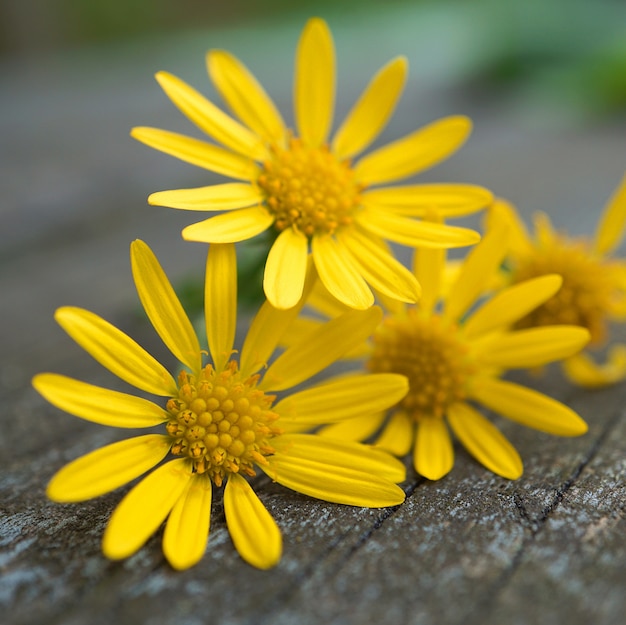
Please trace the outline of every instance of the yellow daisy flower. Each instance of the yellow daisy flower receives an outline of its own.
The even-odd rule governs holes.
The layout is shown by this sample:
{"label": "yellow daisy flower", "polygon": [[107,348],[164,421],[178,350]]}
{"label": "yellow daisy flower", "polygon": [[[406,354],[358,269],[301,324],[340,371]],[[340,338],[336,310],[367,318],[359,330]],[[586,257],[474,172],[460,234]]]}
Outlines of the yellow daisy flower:
{"label": "yellow daisy flower", "polygon": [[[576,324],[588,329],[591,336],[590,347],[602,347],[607,341],[609,322],[626,322],[626,261],[611,256],[622,240],[626,218],[626,175],[604,210],[593,239],[575,238],[554,230],[548,216],[542,213],[537,214],[534,220],[534,236],[530,236],[523,223],[512,206],[502,201],[496,202],[490,214],[499,213],[498,219],[507,219],[512,233],[510,251],[507,262],[507,278],[512,284],[549,273],[559,273],[564,279],[560,290],[542,305],[518,321],[518,327],[529,328],[562,323]],[[626,379],[626,346],[617,344],[609,350],[606,362],[599,364],[587,353],[578,353],[562,361],[564,372],[573,382],[586,387],[600,387]]]}
{"label": "yellow daisy flower", "polygon": [[127,493],[112,515],[103,537],[103,552],[111,559],[124,559],[138,550],[167,518],[163,539],[163,552],[172,566],[182,570],[198,562],[204,553],[208,536],[213,486],[225,486],[223,493],[225,516],[234,545],[243,559],[258,568],[270,568],[280,560],[282,545],[280,530],[247,481],[258,467],[273,480],[299,492],[332,502],[371,507],[392,506],[404,501],[404,492],[394,483],[404,480],[405,467],[386,453],[355,443],[327,440],[311,434],[282,434],[281,417],[314,423],[320,406],[334,421],[384,408],[398,401],[407,391],[407,381],[400,375],[350,375],[286,396],[277,402],[275,392],[288,390],[315,375],[372,332],[382,314],[376,306],[366,311],[353,311],[321,327],[317,335],[286,350],[260,374],[273,352],[283,328],[298,310],[279,311],[265,303],[252,323],[238,360],[233,350],[236,316],[236,264],[233,244],[210,246],[206,277],[206,323],[211,363],[203,365],[203,352],[191,324],[158,261],[146,244],[136,240],[131,247],[132,270],[139,297],[153,326],[171,352],[186,367],[175,380],[165,368],[124,333],[90,311],[69,307],[58,309],[56,319],[69,335],[106,368],[141,391],[168,398],[165,407],[143,398],[95,386],[60,375],[44,372],[33,379],[34,388],[53,405],[84,419],[112,427],[137,428],[164,425],[164,433],[153,433],[114,443],[71,462],[53,477],[46,492],[56,502],[78,502],[105,494],[154,469]]}
{"label": "yellow daisy flower", "polygon": [[[554,295],[562,285],[561,277],[553,274],[531,279],[502,290],[483,303],[482,296],[487,285],[499,268],[507,249],[506,229],[502,223],[489,231],[462,263],[455,284],[449,289],[444,288],[445,250],[417,250],[413,269],[423,286],[423,295],[418,307],[388,300],[387,310],[370,343],[359,352],[367,358],[367,367],[371,372],[401,373],[409,378],[410,391],[393,409],[327,426],[319,433],[336,438],[359,440],[367,439],[383,428],[375,445],[402,457],[413,449],[413,464],[418,473],[432,480],[440,479],[452,469],[455,460],[450,429],[469,452],[488,469],[506,478],[515,479],[521,476],[523,467],[519,454],[499,430],[473,406],[478,404],[520,424],[555,435],[578,436],[588,430],[585,422],[567,406],[536,391],[500,378],[507,369],[538,366],[570,355],[581,349],[590,338],[587,330],[571,324],[511,331],[512,325]],[[340,313],[339,305],[319,290],[311,298],[315,307],[331,316]],[[314,331],[315,322],[310,321],[298,328],[303,333]]]}
{"label": "yellow daisy flower", "polygon": [[335,56],[332,35],[323,19],[311,19],[305,26],[297,49],[294,93],[296,134],[289,130],[271,99],[243,64],[224,50],[211,50],[207,57],[208,71],[216,89],[240,122],[229,116],[180,79],[162,71],[155,78],[176,106],[197,126],[223,147],[160,129],[141,127],[132,129],[132,136],[145,144],[187,162],[239,181],[191,189],[172,190],[151,194],[150,204],[194,211],[226,211],[182,230],[185,240],[213,243],[241,242],[272,228],[276,236],[268,255],[264,273],[264,291],[269,301],[281,310],[296,305],[302,294],[310,249],[319,276],[329,292],[351,308],[366,309],[375,302],[370,286],[403,302],[415,302],[419,297],[419,283],[382,242],[386,239],[402,245],[438,248],[465,246],[476,243],[480,237],[472,230],[418,221],[432,203],[445,206],[458,216],[486,207],[493,198],[487,190],[471,185],[438,184],[372,188],[378,185],[407,178],[447,158],[463,144],[472,127],[467,117],[453,116],[435,122],[352,163],[382,132],[399,98],[405,82],[408,62],[400,57],[385,65],[374,77],[328,144],[333,118],[335,91]]}

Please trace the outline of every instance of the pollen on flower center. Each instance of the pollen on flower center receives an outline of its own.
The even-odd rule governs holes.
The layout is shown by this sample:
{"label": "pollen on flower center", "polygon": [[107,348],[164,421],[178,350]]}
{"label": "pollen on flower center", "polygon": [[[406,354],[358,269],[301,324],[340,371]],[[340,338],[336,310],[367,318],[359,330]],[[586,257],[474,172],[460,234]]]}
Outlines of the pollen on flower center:
{"label": "pollen on flower center", "polygon": [[373,372],[391,372],[406,375],[409,381],[409,392],[399,405],[411,417],[416,420],[423,416],[443,417],[448,406],[466,398],[465,385],[467,379],[475,370],[467,355],[468,348],[458,337],[455,328],[441,322],[440,317],[420,318],[412,308],[406,316],[387,316],[375,331],[373,338],[373,349],[367,367]]}
{"label": "pollen on flower center", "polygon": [[593,344],[604,341],[606,316],[611,304],[612,289],[612,273],[610,267],[603,265],[601,261],[593,257],[583,242],[572,242],[556,244],[546,248],[534,249],[532,254],[518,262],[512,272],[511,281],[515,283],[550,273],[560,274],[563,278],[563,283],[559,291],[550,299],[518,322],[517,327],[524,328],[557,324],[572,324],[584,327],[590,331]]}
{"label": "pollen on flower center", "polygon": [[217,486],[221,486],[228,474],[241,472],[251,476],[256,475],[252,465],[267,463],[265,457],[274,453],[270,443],[271,437],[281,432],[272,424],[279,416],[270,410],[275,396],[266,394],[255,387],[259,376],[242,379],[234,361],[230,361],[223,371],[217,373],[210,364],[202,369],[197,379],[186,372],[181,372],[178,379],[178,396],[168,400],[167,409],[171,416],[166,428],[172,439],[171,451],[174,455],[187,456],[192,460],[195,471],[199,473],[207,473]]}
{"label": "pollen on flower center", "polygon": [[303,146],[300,140],[292,138],[288,149],[273,148],[273,158],[264,163],[263,170],[257,181],[267,195],[266,203],[268,208],[275,216],[275,227],[281,231],[292,226],[309,236],[316,234],[333,233],[337,228],[351,224],[353,214],[360,201],[359,194],[361,189],[354,179],[354,173],[347,161],[338,161],[326,146],[319,148],[310,148]]}

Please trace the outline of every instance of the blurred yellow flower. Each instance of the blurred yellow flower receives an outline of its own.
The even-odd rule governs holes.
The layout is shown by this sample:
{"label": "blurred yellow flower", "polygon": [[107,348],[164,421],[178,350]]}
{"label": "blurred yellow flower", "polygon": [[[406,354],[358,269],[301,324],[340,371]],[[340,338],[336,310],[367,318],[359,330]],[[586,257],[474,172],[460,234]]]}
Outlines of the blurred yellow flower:
{"label": "blurred yellow flower", "polygon": [[[310,434],[282,434],[282,417],[315,423],[321,405],[333,421],[384,409],[402,399],[409,387],[402,375],[350,375],[287,396],[277,402],[274,392],[287,390],[312,377],[369,335],[381,318],[380,308],[350,312],[322,326],[316,335],[286,350],[261,373],[271,356],[285,326],[298,310],[280,311],[265,303],[252,323],[237,361],[233,347],[236,319],[236,262],[233,244],[213,245],[209,250],[206,275],[205,314],[211,364],[202,365],[203,352],[193,328],[158,261],[146,244],[137,240],[130,246],[133,275],[142,305],[161,339],[186,368],[175,381],[169,372],[131,338],[95,314],[82,309],[67,307],[57,310],[56,319],[69,335],[101,364],[128,383],[145,392],[168,398],[165,407],[143,398],[95,386],[53,373],[38,374],[32,381],[37,391],[53,405],[84,419],[112,427],[138,428],[165,425],[165,432],[149,434],[114,443],[71,462],[51,478],[47,496],[58,502],[78,502],[110,492],[152,469],[123,499],[111,516],[103,538],[103,551],[111,559],[122,559],[136,552],[167,518],[163,540],[163,552],[173,568],[184,569],[197,563],[204,553],[208,536],[213,486],[225,486],[223,495],[226,520],[234,545],[243,559],[259,568],[270,568],[279,561],[283,545],[279,528],[246,480],[259,468],[273,480],[299,492],[328,501],[374,508],[402,503],[405,494],[396,484],[405,478],[404,466],[386,453],[355,443],[329,440]],[[310,404],[310,393],[315,394],[315,405]]]}
{"label": "blurred yellow flower", "polygon": [[[555,294],[563,282],[557,274],[541,276],[504,289],[482,303],[483,294],[498,270],[507,250],[506,226],[502,222],[489,230],[483,239],[466,257],[451,288],[445,285],[445,250],[416,250],[414,270],[423,287],[423,296],[417,307],[390,300],[385,303],[386,312],[370,343],[353,352],[351,356],[365,356],[370,372],[403,373],[409,380],[410,392],[390,410],[326,426],[319,434],[347,440],[366,440],[383,428],[375,445],[400,457],[413,450],[414,470],[433,481],[444,476],[453,468],[454,454],[450,429],[469,452],[488,469],[506,478],[515,479],[521,476],[523,467],[520,455],[498,429],[472,405],[478,404],[520,424],[555,435],[576,436],[587,432],[586,423],[568,407],[536,391],[500,378],[507,369],[539,366],[579,351],[589,341],[589,331],[573,325],[556,325],[514,331],[510,327]],[[311,296],[311,305],[330,316],[342,313],[340,305],[318,289]],[[316,328],[316,321],[298,320],[289,334],[306,334]]]}
{"label": "blurred yellow flower", "polygon": [[277,235],[269,250],[264,275],[264,291],[271,304],[284,310],[295,305],[302,295],[309,251],[325,288],[349,307],[365,310],[375,302],[371,287],[403,302],[416,302],[421,291],[415,277],[393,257],[384,240],[414,247],[443,248],[472,245],[480,239],[475,231],[416,220],[433,204],[449,209],[450,215],[462,215],[487,207],[493,196],[485,189],[468,184],[431,184],[369,189],[374,186],[407,178],[440,162],[458,149],[470,133],[471,123],[465,116],[445,117],[352,163],[383,131],[401,94],[406,79],[407,61],[401,57],[391,60],[374,77],[328,144],[333,118],[335,91],[335,53],[331,33],[323,19],[310,19],[303,30],[297,50],[294,94],[296,134],[289,130],[271,99],[244,65],[226,51],[212,50],[207,55],[208,72],[217,90],[239,121],[228,115],[180,79],[162,71],[156,78],[175,105],[197,126],[223,147],[160,129],[141,127],[132,129],[132,136],[145,144],[187,162],[239,181],[191,189],[172,190],[151,194],[150,204],[194,211],[226,211],[182,230],[184,239],[213,243],[243,242],[271,228]]}
{"label": "blurred yellow flower", "polygon": [[[508,280],[512,284],[549,273],[559,273],[563,278],[563,284],[560,290],[542,305],[518,321],[518,328],[529,328],[562,323],[576,324],[588,329],[591,336],[590,347],[601,347],[607,342],[609,322],[626,322],[626,260],[611,257],[623,237],[626,220],[626,176],[604,209],[593,239],[575,238],[554,230],[548,216],[541,212],[534,219],[534,236],[530,236],[512,206],[502,201],[496,201],[489,214],[508,222],[512,236],[508,264]],[[564,359],[562,363],[564,371],[573,382],[586,387],[599,387],[626,379],[626,346],[617,344],[610,349],[606,363],[597,364],[587,352],[579,353]]]}

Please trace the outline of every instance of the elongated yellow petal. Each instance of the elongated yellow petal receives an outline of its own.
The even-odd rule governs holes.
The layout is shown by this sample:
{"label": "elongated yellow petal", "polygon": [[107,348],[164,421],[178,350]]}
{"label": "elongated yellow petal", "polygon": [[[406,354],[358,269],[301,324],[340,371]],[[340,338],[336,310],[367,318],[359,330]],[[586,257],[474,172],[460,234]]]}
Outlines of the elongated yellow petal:
{"label": "elongated yellow petal", "polygon": [[565,405],[534,390],[506,381],[486,377],[476,378],[469,391],[469,396],[494,411],[525,426],[559,436],[576,436],[584,434],[587,430],[587,425],[575,412]]}
{"label": "elongated yellow petal", "polygon": [[240,61],[227,52],[220,50],[211,50],[207,55],[207,65],[210,76],[221,95],[236,115],[266,142],[281,145],[285,144],[287,133],[283,120],[274,104],[254,77]]}
{"label": "elongated yellow petal", "polygon": [[231,118],[189,85],[177,77],[166,72],[158,72],[156,76],[157,81],[171,100],[193,123],[219,143],[232,150],[249,158],[262,161],[268,158],[268,151],[258,136]]}
{"label": "elongated yellow petal", "polygon": [[350,112],[334,137],[331,146],[332,151],[337,158],[341,160],[352,157],[369,146],[385,127],[401,95],[405,83],[408,67],[408,63],[404,57],[398,57],[387,64],[374,76],[363,93]]}
{"label": "elongated yellow petal", "polygon": [[[300,442],[295,443],[292,439],[290,447],[267,458],[269,464],[259,467],[273,480],[295,491],[326,501],[350,505],[369,507],[383,507],[397,505],[404,501],[405,493],[392,480],[378,473],[379,470],[390,472],[399,477],[401,469],[390,455],[380,456],[369,455],[368,448],[357,443],[333,441],[334,454],[327,453],[322,458],[318,458],[316,451],[328,450],[327,446],[331,439],[326,439],[312,435],[290,434],[284,438],[307,437],[313,444],[317,443],[313,449]],[[356,451],[344,451],[357,445]]]}
{"label": "elongated yellow petal", "polygon": [[502,290],[490,299],[468,318],[464,326],[464,333],[466,337],[473,338],[513,324],[553,296],[560,288],[562,284],[562,277],[553,273],[535,278],[533,278]]}
{"label": "elongated yellow petal", "polygon": [[224,509],[229,532],[236,548],[241,557],[250,564],[260,569],[269,569],[276,565],[280,560],[282,553],[282,536],[276,523],[246,480],[238,474],[232,474],[229,478],[224,491]]}
{"label": "elongated yellow petal", "polygon": [[414,275],[403,265],[397,261],[389,251],[355,229],[338,234],[337,238],[339,243],[349,251],[357,270],[374,289],[392,298],[408,303],[414,303],[419,300],[421,292],[420,286]]}
{"label": "elongated yellow petal", "polygon": [[[444,280],[447,254],[445,249],[434,249],[422,247],[417,247],[414,252],[412,262],[413,272],[422,287],[422,295],[420,301],[420,309],[425,315],[430,314],[437,304],[444,291]],[[431,209],[425,214],[427,221],[434,223],[441,223],[442,219],[441,213]]]}
{"label": "elongated yellow petal", "polygon": [[597,253],[603,255],[614,251],[621,241],[624,233],[624,229],[626,222],[626,174],[620,184],[607,204],[600,219],[594,239],[594,248]]}
{"label": "elongated yellow petal", "polygon": [[290,328],[307,299],[313,285],[317,278],[315,272],[313,263],[309,260],[302,296],[299,302],[291,308],[283,310],[275,308],[267,301],[262,305],[249,327],[241,352],[240,363],[240,371],[244,377],[253,374],[267,364],[275,349],[280,343],[283,336]]}
{"label": "elongated yellow petal", "polygon": [[626,346],[620,344],[614,346],[609,350],[606,362],[598,364],[586,353],[577,354],[565,360],[562,364],[565,373],[574,383],[587,388],[600,388],[626,379]]}
{"label": "elongated yellow petal", "polygon": [[150,434],[125,440],[111,444],[81,457],[68,464],[56,473],[48,485],[46,493],[49,498],[60,503],[69,503],[87,500],[109,492],[133,480],[158,464],[167,454],[171,446],[171,440],[165,435]]}
{"label": "elongated yellow petal", "polygon": [[302,297],[307,269],[308,247],[308,239],[304,234],[292,228],[286,228],[277,238],[270,249],[265,266],[263,285],[265,294],[267,298],[273,306],[279,309],[286,309],[294,307]]}
{"label": "elongated yellow petal", "polygon": [[527,368],[539,366],[568,357],[578,352],[589,342],[590,334],[588,330],[578,326],[557,325],[553,326],[544,326],[500,334],[491,341],[486,342],[484,351],[477,354],[481,362],[489,366],[508,368]]}
{"label": "elongated yellow petal", "polygon": [[361,159],[355,166],[355,176],[359,182],[368,186],[398,180],[410,176],[433,166],[454,153],[466,140],[471,130],[471,123],[468,118],[461,116],[453,116],[438,120],[408,135],[377,150]]}
{"label": "elongated yellow petal", "polygon": [[164,409],[150,401],[142,398],[88,384],[62,375],[44,373],[34,377],[33,386],[45,399],[57,407],[69,413],[89,421],[113,427],[132,428],[151,427],[167,421],[170,416]]}
{"label": "elongated yellow petal", "polygon": [[244,180],[255,180],[260,172],[259,168],[253,160],[200,140],[176,133],[154,128],[144,127],[135,127],[131,132],[131,136],[148,146],[191,164],[232,178]]}
{"label": "elongated yellow petal", "polygon": [[519,478],[523,472],[523,466],[522,461],[517,451],[501,432],[489,421],[485,417],[465,403],[456,403],[449,407],[447,415],[448,421],[454,433],[472,456],[489,470],[503,477],[514,480]]}
{"label": "elongated yellow petal", "polygon": [[97,361],[123,380],[140,389],[161,396],[168,396],[177,393],[176,383],[168,371],[133,340],[124,333],[95,314],[80,308],[64,307],[56,310],[55,319],[71,337]]}
{"label": "elongated yellow petal", "polygon": [[377,306],[364,311],[349,311],[338,317],[327,322],[311,335],[306,336],[281,354],[267,370],[259,386],[262,390],[275,391],[290,388],[311,377],[340,358],[351,349],[368,338],[382,318],[382,312]]}
{"label": "elongated yellow petal", "polygon": [[209,246],[206,268],[205,293],[205,308],[206,330],[211,357],[216,370],[221,370],[228,361],[232,352],[236,328],[237,306],[237,264],[234,244],[214,244]]}
{"label": "elongated yellow petal", "polygon": [[434,417],[422,417],[417,424],[416,440],[414,450],[414,468],[421,475],[431,480],[439,480],[452,470],[454,462],[454,452],[450,435],[447,426],[442,418]]}
{"label": "elongated yellow petal", "polygon": [[381,434],[375,442],[375,446],[389,452],[396,456],[402,457],[409,453],[414,439],[414,423],[405,412],[401,410],[397,410],[390,417]]}
{"label": "elongated yellow petal", "polygon": [[320,280],[316,280],[307,301],[307,305],[324,316],[331,318],[339,315],[352,309],[338,300],[326,289],[326,288]]}
{"label": "elongated yellow petal", "polygon": [[456,281],[449,291],[445,302],[443,316],[447,319],[455,322],[459,321],[462,317],[485,291],[492,277],[498,270],[507,252],[507,226],[501,225],[488,231],[479,245],[472,249],[464,261]]}
{"label": "elongated yellow petal", "polygon": [[366,414],[346,420],[336,422],[323,427],[318,431],[316,431],[316,435],[322,437],[344,441],[365,441],[375,434],[380,428],[384,419],[384,413],[374,414]]}
{"label": "elongated yellow petal", "polygon": [[313,236],[312,245],[312,254],[319,277],[327,290],[341,302],[352,308],[363,310],[372,306],[374,302],[374,296],[352,259],[331,235]]}
{"label": "elongated yellow petal", "polygon": [[191,467],[186,459],[178,459],[166,463],[155,470],[135,486],[122,500],[113,513],[104,533],[102,546],[104,554],[111,559],[116,560],[128,557],[137,551],[160,526],[185,490],[192,475]]}
{"label": "elongated yellow petal", "polygon": [[398,374],[388,373],[371,374],[357,373],[336,378],[292,394],[279,401],[272,409],[280,415],[281,427],[284,422],[289,421],[309,426],[336,422],[378,413],[392,406],[404,398],[409,389],[407,377]]}
{"label": "elongated yellow petal", "polygon": [[308,21],[303,30],[296,53],[296,68],[294,80],[294,96],[295,116],[298,133],[308,147],[318,147],[326,141],[333,119],[335,93],[335,52],[331,33],[326,23],[317,17]]}
{"label": "elongated yellow petal", "polygon": [[212,243],[237,243],[254,237],[268,229],[274,221],[274,217],[262,206],[249,207],[218,215],[201,222],[189,226],[182,230],[182,235],[185,240]]}
{"label": "elongated yellow petal", "polygon": [[497,223],[506,223],[509,249],[514,256],[523,256],[532,252],[532,243],[526,227],[515,209],[513,205],[499,198],[497,198],[487,212],[485,222],[487,231],[495,227]]}
{"label": "elongated yellow petal", "polygon": [[188,482],[185,490],[176,502],[168,518],[163,537],[163,553],[172,567],[178,570],[184,570],[196,564],[203,557],[206,547],[209,533],[212,496],[212,485],[210,479],[202,475],[194,474]]}
{"label": "elongated yellow petal", "polygon": [[397,214],[414,217],[425,217],[434,207],[443,218],[450,218],[459,217],[471,214],[488,206],[494,200],[491,192],[479,186],[460,184],[423,184],[417,185],[401,186],[367,190],[361,194],[362,205],[386,211],[391,211]]}
{"label": "elongated yellow petal", "polygon": [[412,247],[446,248],[461,247],[476,244],[480,239],[480,234],[470,229],[420,221],[391,213],[386,213],[373,209],[364,209],[356,215],[356,219],[361,227],[365,230],[383,238],[404,245]]}
{"label": "elongated yellow petal", "polygon": [[327,466],[328,474],[332,473],[334,468],[342,467],[348,469],[372,474],[384,479],[398,483],[404,481],[407,473],[403,463],[393,457],[383,450],[356,442],[324,438],[310,434],[299,434],[295,433],[282,435],[272,440],[272,444],[280,456],[303,462],[319,463]]}
{"label": "elongated yellow petal", "polygon": [[225,183],[197,188],[172,190],[153,193],[148,198],[149,204],[179,209],[195,211],[216,211],[231,210],[261,204],[265,195],[255,186],[245,183]]}
{"label": "elongated yellow petal", "polygon": [[131,266],[137,292],[148,317],[157,332],[165,344],[175,356],[195,373],[199,371],[201,364],[201,356],[200,347],[196,334],[169,281],[152,250],[142,240],[136,240],[131,245]]}

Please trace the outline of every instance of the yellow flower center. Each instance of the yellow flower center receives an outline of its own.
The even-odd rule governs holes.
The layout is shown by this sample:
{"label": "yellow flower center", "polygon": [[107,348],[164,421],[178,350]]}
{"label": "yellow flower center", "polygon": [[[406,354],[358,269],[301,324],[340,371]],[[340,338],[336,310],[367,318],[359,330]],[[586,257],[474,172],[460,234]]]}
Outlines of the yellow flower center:
{"label": "yellow flower center", "polygon": [[171,453],[190,458],[197,473],[207,473],[217,486],[221,486],[228,474],[241,472],[251,476],[256,475],[252,465],[268,463],[265,457],[274,453],[269,440],[281,431],[272,425],[279,416],[270,409],[275,397],[256,388],[259,375],[242,380],[235,362],[231,360],[222,372],[216,372],[210,364],[202,369],[198,379],[184,371],[180,373],[178,380],[179,394],[167,402],[167,410],[171,416],[166,428],[172,439]]}
{"label": "yellow flower center", "polygon": [[330,152],[326,146],[319,148],[310,148],[303,146],[300,140],[292,138],[288,149],[273,147],[273,158],[264,163],[262,172],[257,181],[259,186],[265,191],[267,207],[275,216],[275,227],[281,231],[289,227],[294,227],[308,236],[319,234],[332,233],[341,226],[349,225],[352,221],[354,212],[360,201],[359,195],[361,188],[354,180],[354,173],[347,161],[339,161]]}
{"label": "yellow flower center", "polygon": [[468,348],[459,337],[456,327],[445,324],[436,316],[425,318],[419,317],[416,309],[410,309],[406,316],[387,316],[375,331],[373,338],[373,348],[368,365],[371,372],[391,372],[406,375],[409,381],[409,392],[399,405],[410,416],[416,420],[423,416],[443,417],[449,405],[466,398],[466,382],[475,369],[467,355]]}
{"label": "yellow flower center", "polygon": [[606,331],[606,315],[610,308],[614,285],[611,267],[592,255],[584,243],[565,240],[547,247],[536,247],[528,257],[519,260],[513,269],[511,279],[515,283],[550,273],[560,274],[563,278],[562,287],[553,297],[518,322],[517,327],[524,328],[556,324],[575,324],[586,328],[590,331],[592,343],[599,343],[603,341]]}

